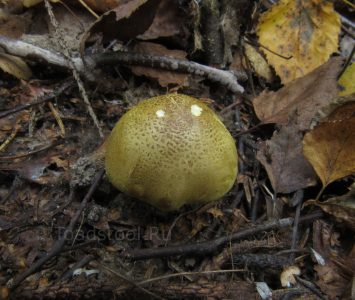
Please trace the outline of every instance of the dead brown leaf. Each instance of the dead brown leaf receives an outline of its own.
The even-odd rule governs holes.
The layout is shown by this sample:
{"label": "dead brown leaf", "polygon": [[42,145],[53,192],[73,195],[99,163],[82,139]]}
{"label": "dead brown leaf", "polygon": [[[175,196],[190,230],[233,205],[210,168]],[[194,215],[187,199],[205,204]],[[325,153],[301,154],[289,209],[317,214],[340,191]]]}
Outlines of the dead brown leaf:
{"label": "dead brown leaf", "polygon": [[[325,294],[331,299],[348,299],[343,297],[350,283],[355,262],[353,254],[353,251],[344,252],[344,248],[341,244],[339,238],[339,232],[335,231],[334,226],[322,220],[316,220],[313,225],[313,249],[322,256],[324,263],[316,265],[314,268],[318,275],[316,283]],[[346,243],[352,243],[351,237]],[[349,244],[353,249],[353,245]]]}
{"label": "dead brown leaf", "polygon": [[350,189],[348,193],[342,196],[332,198],[324,202],[312,201],[307,201],[307,204],[314,204],[320,207],[329,214],[334,216],[340,223],[345,223],[353,230],[355,230],[355,184],[353,184]]}
{"label": "dead brown leaf", "polygon": [[184,28],[184,19],[180,10],[178,3],[173,1],[167,0],[161,0],[157,11],[154,18],[153,22],[146,32],[139,37],[146,40],[156,39],[162,37],[166,37],[179,36],[183,34]]}
{"label": "dead brown leaf", "polygon": [[313,116],[323,107],[328,106],[337,95],[337,78],[343,58],[335,57],[330,59],[327,63],[316,69],[304,77],[297,79],[286,85],[276,92],[270,91],[263,91],[258,97],[254,99],[253,104],[256,113],[259,119],[264,123],[271,123],[286,124],[291,116],[296,114],[298,126],[300,130],[305,130],[309,129]]}
{"label": "dead brown leaf", "polygon": [[[174,72],[160,70],[160,69],[136,66],[131,67],[133,73],[139,76],[146,76],[157,80],[162,87],[166,87],[170,84],[175,84],[179,86],[185,86],[188,81],[188,75]],[[135,46],[135,51],[139,53],[154,54],[154,55],[167,56],[184,60],[187,54],[181,50],[170,50],[163,46],[158,44],[146,42],[141,42]]]}
{"label": "dead brown leaf", "polygon": [[329,296],[329,299],[339,299],[340,296],[342,296],[348,285],[348,281],[342,275],[341,269],[337,265],[332,262],[329,262],[324,265],[315,265],[315,269],[318,275],[317,284],[324,293]]}
{"label": "dead brown leaf", "polygon": [[67,171],[69,165],[67,161],[59,157],[61,156],[48,154],[45,156],[29,160],[25,160],[20,162],[15,162],[9,165],[5,166],[0,166],[0,170],[10,170],[14,171],[23,178],[31,182],[34,182],[42,185],[49,184],[53,184],[57,183],[60,178],[64,179],[64,175]]}
{"label": "dead brown leaf", "polygon": [[336,180],[349,175],[355,172],[355,101],[349,102],[335,110],[325,121],[321,123],[313,130],[305,135],[303,142],[303,152],[305,156],[311,163],[321,180],[324,187]]}
{"label": "dead brown leaf", "polygon": [[120,5],[104,14],[88,29],[82,38],[80,44],[80,51],[83,52],[86,41],[89,37],[97,34],[101,35],[102,41],[106,42],[115,39],[122,41],[127,41],[146,31],[152,23],[159,4],[160,0],[135,0],[129,1],[125,0]]}
{"label": "dead brown leaf", "polygon": [[18,1],[7,1],[7,9],[0,9],[0,35],[12,38],[20,38],[22,34],[28,31],[31,25],[33,25],[33,11],[27,11],[21,14],[15,14],[14,12],[22,10],[22,5],[16,2]]}
{"label": "dead brown leaf", "polygon": [[316,184],[316,175],[309,162],[305,158],[302,153],[302,135],[294,125],[286,125],[288,126],[283,126],[279,132],[275,132],[273,136],[270,140],[264,142],[257,154],[257,159],[262,163],[266,170],[275,192],[280,193],[289,193]]}

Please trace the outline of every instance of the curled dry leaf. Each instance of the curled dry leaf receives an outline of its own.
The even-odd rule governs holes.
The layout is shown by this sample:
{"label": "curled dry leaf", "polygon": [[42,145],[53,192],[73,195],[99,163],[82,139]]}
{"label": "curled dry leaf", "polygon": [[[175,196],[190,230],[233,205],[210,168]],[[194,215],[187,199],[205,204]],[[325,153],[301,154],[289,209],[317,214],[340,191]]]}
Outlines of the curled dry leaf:
{"label": "curled dry leaf", "polygon": [[256,113],[259,119],[264,123],[270,123],[287,124],[291,116],[297,113],[296,120],[300,130],[308,130],[314,116],[320,109],[329,105],[337,95],[337,76],[340,70],[342,58],[336,57],[330,59],[327,63],[323,65],[309,74],[286,85],[276,92],[270,91],[263,91],[258,97],[254,99],[253,104]]}
{"label": "curled dry leaf", "polygon": [[349,102],[338,108],[323,122],[318,125],[315,129],[305,135],[303,142],[303,153],[312,165],[321,180],[324,187],[336,180],[349,175],[355,172],[355,101]]}
{"label": "curled dry leaf", "polygon": [[283,126],[279,132],[275,132],[271,139],[264,142],[257,154],[257,159],[262,163],[266,170],[275,192],[280,193],[290,193],[303,188],[316,184],[316,175],[311,165],[304,157],[302,153],[302,135],[295,126],[291,125]]}
{"label": "curled dry leaf", "polygon": [[266,55],[268,60],[280,77],[283,83],[286,83],[303,76],[326,62],[332,53],[337,52],[338,44],[338,38],[340,31],[340,16],[333,10],[333,3],[329,1],[315,0],[311,1],[305,0],[298,1],[290,0],[281,0],[265,13],[260,18],[257,28],[257,32],[260,44],[266,47],[263,50]]}
{"label": "curled dry leaf", "polygon": [[[157,80],[162,87],[166,87],[170,84],[175,84],[179,86],[185,86],[188,82],[188,75],[186,74],[160,70],[160,69],[146,67],[136,66],[131,67],[133,73],[139,76],[143,75]],[[163,46],[158,44],[146,42],[141,42],[135,46],[135,51],[139,53],[151,54],[153,55],[168,56],[179,59],[185,60],[187,53],[181,50],[170,50]]]}
{"label": "curled dry leaf", "polygon": [[19,79],[28,80],[29,80],[32,75],[32,73],[30,69],[27,65],[21,58],[3,53],[0,53],[0,67],[3,71],[12,75]]}
{"label": "curled dry leaf", "polygon": [[251,65],[256,73],[263,78],[268,82],[270,82],[273,80],[273,76],[270,68],[263,56],[252,46],[246,43],[245,42],[244,47],[245,54],[250,62]]}

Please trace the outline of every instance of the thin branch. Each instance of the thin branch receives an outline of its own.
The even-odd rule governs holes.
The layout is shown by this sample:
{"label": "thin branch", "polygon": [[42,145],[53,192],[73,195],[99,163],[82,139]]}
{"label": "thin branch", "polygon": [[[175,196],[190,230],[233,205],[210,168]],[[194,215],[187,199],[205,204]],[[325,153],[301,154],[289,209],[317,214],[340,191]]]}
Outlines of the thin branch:
{"label": "thin branch", "polygon": [[[181,60],[165,56],[159,56],[119,51],[112,53],[105,53],[97,54],[85,57],[85,64],[88,69],[94,69],[99,66],[116,64],[119,65],[132,65],[145,66],[183,73],[187,73],[198,76],[201,76],[215,82],[219,83],[235,93],[244,93],[244,88],[238,83],[237,79],[246,80],[248,76],[243,72],[232,72],[207,66],[190,61]],[[50,51],[22,41],[11,39],[0,35],[0,45],[7,53],[28,59],[34,59],[45,61],[50,64],[69,69],[68,63],[60,53]],[[71,58],[72,62],[79,73],[85,75],[86,68],[80,58]]]}
{"label": "thin branch", "polygon": [[72,58],[73,55],[70,52],[69,47],[63,37],[64,34],[59,25],[55,16],[53,12],[52,6],[48,0],[44,0],[45,6],[51,22],[55,29],[54,34],[55,39],[58,45],[60,46],[65,58],[66,59],[74,77],[77,83],[78,88],[81,95],[87,107],[88,112],[90,116],[98,130],[100,137],[103,139],[104,135],[98,119],[91,105],[89,98],[85,89],[84,84],[80,77],[79,71],[77,70]]}
{"label": "thin branch", "polygon": [[74,86],[74,82],[73,80],[69,80],[60,85],[55,88],[49,93],[39,97],[37,101],[31,103],[27,103],[23,105],[20,105],[8,110],[0,112],[0,119],[1,119],[7,116],[27,109],[34,106],[53,100],[53,98],[57,97],[63,93],[65,91],[70,88]]}
{"label": "thin branch", "polygon": [[198,76],[204,77],[212,81],[220,83],[234,93],[243,93],[244,89],[237,81],[238,75],[246,79],[245,73],[234,74],[231,72],[207,66],[190,61],[181,60],[165,56],[158,56],[127,52],[115,52],[113,53],[106,53],[94,55],[91,57],[97,65],[107,65],[114,64],[135,65],[144,66],[183,73],[187,73]]}
{"label": "thin branch", "polygon": [[[225,245],[230,242],[234,242],[243,238],[265,231],[284,228],[292,226],[294,222],[294,218],[285,218],[283,219],[270,221],[265,223],[248,228],[227,236],[225,236],[209,241],[191,244],[178,245],[167,247],[158,248],[140,249],[130,250],[129,252],[125,252],[120,255],[123,257],[135,260],[162,257],[181,255],[207,255],[212,254]],[[311,220],[317,219],[323,216],[323,212],[319,211],[312,214],[299,218],[299,223]]]}

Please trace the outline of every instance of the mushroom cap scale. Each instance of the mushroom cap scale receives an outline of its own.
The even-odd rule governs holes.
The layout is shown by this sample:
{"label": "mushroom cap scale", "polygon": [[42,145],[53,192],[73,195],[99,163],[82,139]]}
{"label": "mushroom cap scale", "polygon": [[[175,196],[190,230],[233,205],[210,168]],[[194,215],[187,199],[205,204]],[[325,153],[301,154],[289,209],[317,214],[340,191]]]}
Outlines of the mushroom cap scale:
{"label": "mushroom cap scale", "polygon": [[114,128],[108,139],[105,160],[105,167],[109,179],[118,189],[127,194],[147,202],[162,210],[175,210],[187,203],[204,203],[219,199],[231,188],[235,181],[237,173],[237,152],[234,139],[214,112],[202,102],[192,97],[180,94],[170,94],[162,96],[154,97],[143,101],[123,115]]}

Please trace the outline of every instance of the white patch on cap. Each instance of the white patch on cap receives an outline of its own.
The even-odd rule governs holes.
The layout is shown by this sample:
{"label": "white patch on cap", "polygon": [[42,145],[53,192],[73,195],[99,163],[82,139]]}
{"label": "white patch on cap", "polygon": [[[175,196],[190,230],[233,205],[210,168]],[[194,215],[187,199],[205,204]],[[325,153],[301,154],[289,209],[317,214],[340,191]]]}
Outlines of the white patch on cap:
{"label": "white patch on cap", "polygon": [[156,113],[157,117],[160,118],[164,117],[165,115],[165,111],[163,110],[157,110]]}
{"label": "white patch on cap", "polygon": [[199,106],[195,104],[191,106],[191,111],[192,115],[197,116],[197,117],[201,115],[203,109]]}

